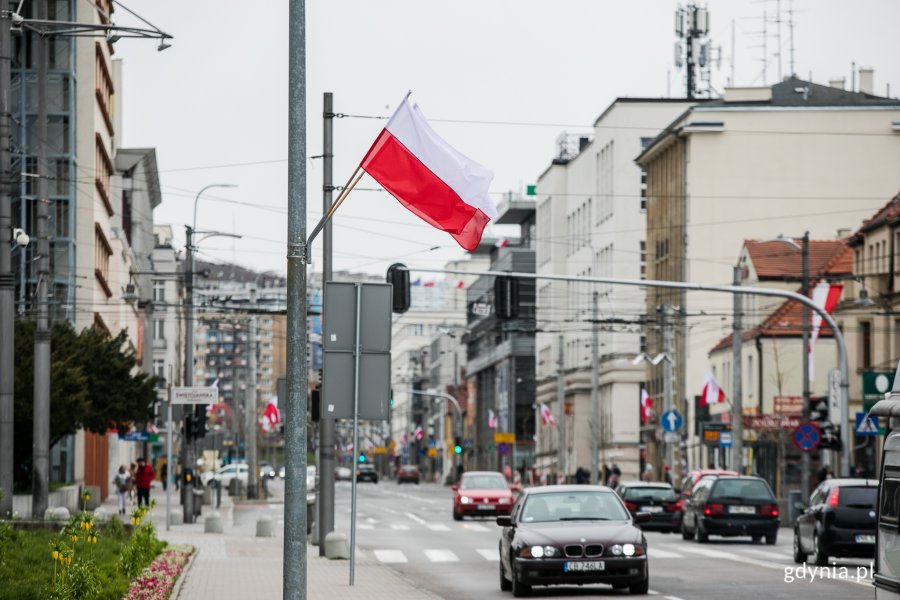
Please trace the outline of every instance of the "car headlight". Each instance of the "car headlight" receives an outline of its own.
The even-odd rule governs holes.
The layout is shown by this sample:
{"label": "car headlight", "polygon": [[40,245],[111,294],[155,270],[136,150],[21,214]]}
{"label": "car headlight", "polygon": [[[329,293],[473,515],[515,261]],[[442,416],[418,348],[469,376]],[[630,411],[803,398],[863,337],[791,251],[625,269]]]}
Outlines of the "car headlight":
{"label": "car headlight", "polygon": [[627,557],[640,556],[644,554],[644,549],[642,546],[629,543],[624,544],[615,544],[609,547],[609,552],[615,556],[625,556]]}
{"label": "car headlight", "polygon": [[510,504],[512,501],[512,499],[507,497],[501,497],[503,498],[499,498],[498,503],[501,504]]}
{"label": "car headlight", "polygon": [[519,552],[519,556],[525,558],[552,558],[560,555],[560,551],[556,547],[550,546],[526,546]]}
{"label": "car headlight", "polygon": [[633,556],[635,553],[635,546],[632,544],[624,544],[622,547],[622,551],[625,556]]}
{"label": "car headlight", "polygon": [[471,500],[469,497],[465,496],[461,496],[460,498],[460,502],[463,504],[467,504],[471,502]]}

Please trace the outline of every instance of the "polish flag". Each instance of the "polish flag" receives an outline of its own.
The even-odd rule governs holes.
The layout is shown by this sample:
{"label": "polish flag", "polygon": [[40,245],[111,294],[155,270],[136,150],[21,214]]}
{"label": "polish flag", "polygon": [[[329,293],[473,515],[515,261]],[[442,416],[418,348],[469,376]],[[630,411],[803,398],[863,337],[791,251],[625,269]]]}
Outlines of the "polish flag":
{"label": "polish flag", "polygon": [[461,280],[457,282],[456,287],[458,289],[463,289],[464,287],[464,281]]}
{"label": "polish flag", "polygon": [[707,373],[705,377],[704,386],[701,394],[700,401],[700,406],[706,406],[725,402],[725,395],[712,373]]}
{"label": "polish flag", "polygon": [[652,399],[646,390],[642,388],[641,391],[641,420],[642,424],[647,424],[651,418],[653,405]]}
{"label": "polish flag", "polygon": [[552,414],[549,408],[545,403],[541,403],[540,407],[541,419],[543,425],[555,425],[556,423],[555,419]]}
{"label": "polish flag", "polygon": [[489,409],[488,412],[488,429],[496,429],[498,422],[497,417],[493,410]]}
{"label": "polish flag", "polygon": [[507,247],[509,243],[508,239],[504,238],[500,238],[502,239],[498,239],[495,243],[496,248],[502,248]]}
{"label": "polish flag", "polygon": [[364,158],[360,166],[405,207],[431,225],[450,234],[464,249],[472,251],[479,245],[485,225],[497,216],[496,208],[489,195],[489,185],[494,177],[491,171],[461,154],[438,135],[427,122],[418,106],[410,103],[407,96],[401,103]]}
{"label": "polish flag", "polygon": [[414,431],[413,434],[413,438],[417,441],[421,441],[424,437],[424,432],[421,426],[417,426]]}
{"label": "polish flag", "polygon": [[[843,284],[832,284],[822,280],[813,290],[812,299],[816,306],[822,309],[831,316],[840,299],[843,288]],[[812,324],[808,352],[809,376],[811,382],[814,378],[814,347],[820,331],[823,319],[819,313],[812,311]]]}

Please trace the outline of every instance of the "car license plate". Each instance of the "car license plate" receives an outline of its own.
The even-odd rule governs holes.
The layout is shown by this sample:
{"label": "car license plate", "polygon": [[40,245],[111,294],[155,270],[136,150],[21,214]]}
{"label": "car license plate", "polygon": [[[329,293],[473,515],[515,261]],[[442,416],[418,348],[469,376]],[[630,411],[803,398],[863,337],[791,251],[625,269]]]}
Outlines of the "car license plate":
{"label": "car license plate", "polygon": [[729,513],[734,514],[756,514],[756,508],[753,506],[729,506]]}
{"label": "car license plate", "polygon": [[640,511],[644,512],[653,513],[657,513],[662,512],[663,508],[664,507],[658,506],[641,506]]}
{"label": "car license plate", "polygon": [[605,570],[605,561],[582,561],[580,562],[568,562],[564,563],[564,571],[567,572],[600,571]]}
{"label": "car license plate", "polygon": [[487,504],[481,504],[477,506],[478,510],[491,510],[494,508],[493,505]]}
{"label": "car license plate", "polygon": [[864,534],[862,535],[856,535],[855,538],[856,543],[875,544],[875,538],[874,534]]}

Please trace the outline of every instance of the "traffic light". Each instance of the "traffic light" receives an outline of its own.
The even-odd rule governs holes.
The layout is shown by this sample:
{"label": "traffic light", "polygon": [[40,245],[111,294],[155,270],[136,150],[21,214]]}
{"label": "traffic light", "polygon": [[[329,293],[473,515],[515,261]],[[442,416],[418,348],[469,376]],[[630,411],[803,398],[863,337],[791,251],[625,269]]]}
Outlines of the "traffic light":
{"label": "traffic light", "polygon": [[494,304],[495,314],[498,319],[513,319],[518,317],[519,311],[519,282],[517,278],[506,276],[496,277],[494,283]]}
{"label": "traffic light", "polygon": [[364,454],[360,454],[359,457],[359,463],[363,463],[366,462],[366,457]]}
{"label": "traffic light", "polygon": [[829,420],[829,400],[827,396],[810,396],[809,403],[809,416],[810,420],[815,421],[824,422]]}
{"label": "traffic light", "polygon": [[194,415],[192,421],[192,438],[196,440],[205,437],[207,429],[207,423],[206,406],[199,404],[194,407]]}
{"label": "traffic light", "polygon": [[193,416],[189,414],[184,417],[183,432],[183,439],[185,443],[191,443],[193,440]]}
{"label": "traffic light", "polygon": [[836,426],[829,422],[825,422],[821,428],[821,434],[822,438],[820,447],[823,449],[842,451],[842,443],[840,433],[840,427]]}
{"label": "traffic light", "polygon": [[462,453],[461,437],[457,436],[454,441],[454,445],[453,449],[454,453],[458,455]]}
{"label": "traffic light", "polygon": [[321,414],[321,394],[319,389],[312,389],[309,394],[310,398],[310,410],[311,420],[314,422],[319,422]]}
{"label": "traffic light", "polygon": [[393,286],[392,295],[392,311],[395,313],[404,313],[409,310],[411,302],[410,297],[410,288],[409,271],[406,266],[401,263],[395,263],[388,268],[386,280]]}

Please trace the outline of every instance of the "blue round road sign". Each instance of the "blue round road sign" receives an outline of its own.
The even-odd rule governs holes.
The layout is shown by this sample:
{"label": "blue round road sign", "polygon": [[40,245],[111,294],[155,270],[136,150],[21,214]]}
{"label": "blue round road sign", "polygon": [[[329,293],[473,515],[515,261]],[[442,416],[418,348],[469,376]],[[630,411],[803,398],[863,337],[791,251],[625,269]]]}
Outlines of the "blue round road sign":
{"label": "blue round road sign", "polygon": [[792,438],[794,443],[797,448],[805,452],[810,452],[820,445],[822,437],[820,428],[815,422],[805,422],[795,428]]}

